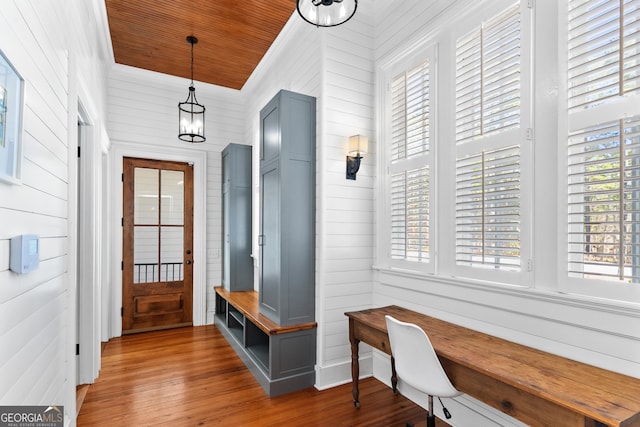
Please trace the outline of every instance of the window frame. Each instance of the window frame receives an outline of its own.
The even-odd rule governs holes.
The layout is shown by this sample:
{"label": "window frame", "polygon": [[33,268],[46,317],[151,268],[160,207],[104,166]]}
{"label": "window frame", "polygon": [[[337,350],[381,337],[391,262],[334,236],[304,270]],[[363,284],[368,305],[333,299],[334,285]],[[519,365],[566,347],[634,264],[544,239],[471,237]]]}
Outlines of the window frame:
{"label": "window frame", "polygon": [[[456,124],[453,120],[450,139],[454,151],[452,168],[457,169],[457,160],[483,151],[494,150],[519,143],[520,148],[520,271],[499,270],[458,264],[455,259],[457,250],[454,242],[451,266],[452,274],[457,277],[502,284],[528,287],[532,285],[533,259],[532,227],[533,221],[533,150],[534,146],[533,129],[533,41],[534,37],[533,12],[526,0],[520,0],[521,37],[520,100],[520,126],[494,134],[489,137],[482,136],[458,144],[456,137]],[[485,22],[498,16],[516,3],[516,1],[500,1],[484,5],[482,10],[455,24],[451,34],[451,44],[452,48],[450,68],[456,71],[456,44],[458,39],[464,36]],[[453,105],[453,113],[455,114],[455,95],[456,77],[454,72],[452,87]],[[452,229],[452,239],[456,239],[456,222],[454,218]],[[473,145],[480,141],[485,148],[480,149]],[[456,203],[454,194],[452,203]],[[454,178],[454,192],[456,183]]]}
{"label": "window frame", "polygon": [[[380,216],[382,225],[380,229],[380,245],[378,259],[387,268],[433,274],[437,263],[436,249],[437,231],[434,226],[437,222],[437,216],[435,207],[436,199],[436,160],[438,127],[437,122],[437,117],[434,105],[437,99],[437,66],[437,44],[430,44],[415,51],[396,62],[382,72],[380,83],[384,89],[381,93],[382,112],[381,116],[389,120],[389,124],[384,119],[380,120],[380,133],[383,137],[381,141],[388,141],[380,151],[380,165],[385,165],[379,171],[382,200]],[[391,181],[393,173],[418,169],[427,166],[429,171],[429,262],[412,261],[404,259],[394,259],[392,255],[392,215],[391,211],[392,195]],[[392,163],[392,127],[390,123],[392,98],[391,84],[397,76],[420,66],[426,61],[429,63],[429,99],[430,103],[429,114],[429,150],[426,154]]]}
{"label": "window frame", "polygon": [[[532,275],[532,186],[531,182],[533,142],[523,143],[533,124],[532,98],[530,81],[532,62],[525,53],[521,57],[522,88],[521,103],[527,107],[522,107],[520,133],[524,136],[520,155],[527,160],[522,168],[521,192],[531,196],[523,198],[521,206],[522,215],[521,246],[522,269],[518,272],[506,271],[497,272],[455,265],[455,245],[451,246],[450,241],[455,238],[455,220],[451,218],[451,213],[455,214],[455,195],[451,198],[451,190],[455,191],[455,174],[450,174],[455,165],[455,129],[455,120],[452,126],[448,116],[455,115],[455,101],[444,99],[455,96],[455,77],[441,75],[455,60],[455,36],[471,25],[496,16],[518,1],[512,0],[500,0],[478,5],[456,16],[455,22],[449,21],[437,26],[424,38],[378,66],[378,99],[380,107],[378,114],[378,139],[381,143],[378,153],[378,243],[376,268],[433,275],[469,281],[479,281],[499,286],[530,287]],[[390,173],[391,145],[390,131],[391,99],[390,87],[392,79],[401,71],[410,69],[420,63],[428,54],[435,58],[430,62],[431,76],[431,98],[432,106],[430,159],[430,222],[430,260],[429,264],[391,259]],[[531,51],[532,38],[531,11],[526,0],[520,0],[520,8],[522,19],[522,48]],[[449,49],[453,42],[453,54],[441,49]]]}
{"label": "window frame", "polygon": [[[522,212],[526,219],[522,226],[522,268],[520,273],[484,274],[479,270],[455,265],[455,246],[451,243],[455,235],[455,174],[451,169],[456,157],[454,122],[455,103],[448,98],[456,86],[451,72],[455,57],[455,41],[473,23],[493,16],[514,2],[506,0],[479,1],[471,7],[459,7],[457,2],[431,27],[409,39],[402,48],[376,60],[377,106],[377,139],[380,144],[377,153],[378,172],[376,176],[376,260],[374,268],[382,273],[402,277],[424,278],[424,287],[439,279],[454,284],[480,286],[496,289],[513,289],[547,297],[564,294],[577,301],[608,301],[618,306],[640,303],[640,286],[612,281],[568,277],[567,147],[569,122],[567,111],[567,12],[567,1],[535,4],[530,10],[529,29],[522,33],[531,54],[523,54],[523,69],[529,76],[522,76],[522,82],[529,84],[529,126],[522,125],[521,129],[531,129],[533,138],[520,153],[529,159],[522,163]],[[428,269],[409,262],[390,262],[389,207],[388,127],[385,121],[389,114],[387,83],[400,66],[406,67],[431,48],[435,49],[437,66],[432,66],[433,96],[438,114],[432,122],[434,163],[431,199],[431,262]],[[624,111],[626,106],[612,105],[611,111]],[[521,7],[526,9],[533,1],[521,0]],[[625,98],[627,104],[637,102],[638,94],[633,99]],[[547,26],[553,21],[557,26],[551,29]]]}
{"label": "window frame", "polygon": [[562,83],[558,98],[558,150],[557,154],[559,175],[558,196],[558,207],[559,229],[558,245],[563,249],[559,253],[557,266],[558,276],[557,290],[564,293],[634,303],[640,302],[640,284],[615,280],[572,277],[569,273],[569,229],[570,231],[568,204],[569,196],[569,176],[568,171],[569,135],[576,130],[585,129],[605,123],[640,115],[640,94],[637,90],[630,94],[617,95],[615,99],[606,102],[603,107],[588,109],[573,113],[569,111],[569,69],[568,65],[569,45],[569,0],[561,0],[558,5],[559,11],[558,15],[559,77]]}

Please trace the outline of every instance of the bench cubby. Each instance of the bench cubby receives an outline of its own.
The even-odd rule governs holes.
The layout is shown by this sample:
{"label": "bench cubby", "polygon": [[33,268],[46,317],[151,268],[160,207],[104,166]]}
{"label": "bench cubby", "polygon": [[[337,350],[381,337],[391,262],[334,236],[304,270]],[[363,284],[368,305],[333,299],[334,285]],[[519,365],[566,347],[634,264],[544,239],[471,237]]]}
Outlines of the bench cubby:
{"label": "bench cubby", "polygon": [[215,322],[219,329],[258,381],[267,394],[271,397],[313,386],[315,381],[316,332],[318,325],[314,322],[284,326],[277,325],[265,316],[259,313],[258,304],[258,293],[254,291],[239,291],[231,292],[221,287],[216,287],[216,311]]}

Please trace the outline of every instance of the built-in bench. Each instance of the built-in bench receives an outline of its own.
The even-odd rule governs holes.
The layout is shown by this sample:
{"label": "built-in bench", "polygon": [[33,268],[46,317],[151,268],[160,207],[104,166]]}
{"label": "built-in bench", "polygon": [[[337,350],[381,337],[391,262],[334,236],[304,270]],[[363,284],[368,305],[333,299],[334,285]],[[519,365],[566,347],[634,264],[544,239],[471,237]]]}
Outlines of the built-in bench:
{"label": "built-in bench", "polygon": [[221,287],[215,287],[216,297],[216,306],[215,323],[233,348],[258,381],[267,394],[271,397],[313,386],[315,381],[316,336],[317,322],[285,326],[281,326],[259,313],[258,293],[254,291],[229,291]]}

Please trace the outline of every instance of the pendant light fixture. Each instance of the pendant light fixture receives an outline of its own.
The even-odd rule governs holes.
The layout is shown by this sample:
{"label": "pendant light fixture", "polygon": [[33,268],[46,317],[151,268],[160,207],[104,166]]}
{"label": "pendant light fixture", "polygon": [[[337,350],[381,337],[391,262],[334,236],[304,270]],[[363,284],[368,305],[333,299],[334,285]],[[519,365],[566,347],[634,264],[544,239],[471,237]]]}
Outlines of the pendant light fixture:
{"label": "pendant light fixture", "polygon": [[306,21],[319,27],[330,27],[339,25],[345,23],[354,16],[357,8],[357,0],[296,0],[297,10],[300,16]]}
{"label": "pendant light fixture", "polygon": [[205,107],[197,102],[195,93],[195,89],[193,81],[193,47],[198,41],[196,37],[191,35],[186,37],[186,41],[191,44],[191,83],[189,87],[189,92],[186,101],[178,103],[179,109],[179,133],[178,137],[180,140],[192,143],[200,143],[205,141]]}

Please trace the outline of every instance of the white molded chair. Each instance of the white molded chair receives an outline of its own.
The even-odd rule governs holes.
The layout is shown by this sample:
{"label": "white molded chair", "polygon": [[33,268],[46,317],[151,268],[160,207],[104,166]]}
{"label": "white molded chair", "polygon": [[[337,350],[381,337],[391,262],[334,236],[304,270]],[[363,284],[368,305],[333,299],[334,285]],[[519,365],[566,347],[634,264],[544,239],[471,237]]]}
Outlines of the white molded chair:
{"label": "white molded chair", "polygon": [[[395,369],[398,378],[417,390],[428,395],[427,427],[435,427],[435,416],[433,412],[433,397],[453,397],[463,394],[452,385],[439,360],[427,335],[423,329],[414,324],[400,321],[386,314],[385,317],[392,354],[395,362]],[[449,416],[445,409],[445,414]]]}

